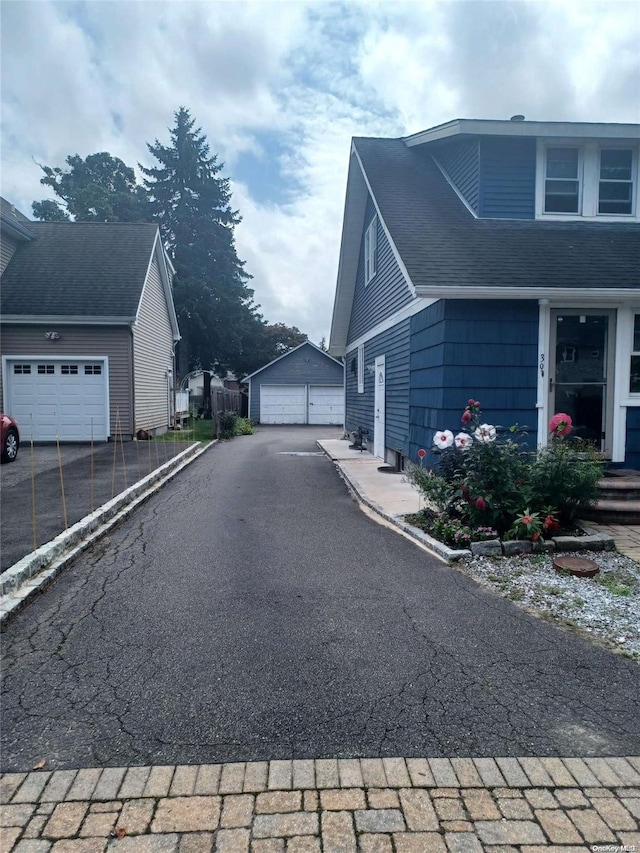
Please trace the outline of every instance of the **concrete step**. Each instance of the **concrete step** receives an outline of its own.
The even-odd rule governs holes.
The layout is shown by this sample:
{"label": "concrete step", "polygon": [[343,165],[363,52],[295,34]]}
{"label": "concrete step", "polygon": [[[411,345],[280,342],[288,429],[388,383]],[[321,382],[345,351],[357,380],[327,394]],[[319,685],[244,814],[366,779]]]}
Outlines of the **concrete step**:
{"label": "concrete step", "polygon": [[640,499],[631,500],[621,499],[613,499],[605,498],[599,499],[595,505],[589,509],[580,513],[586,519],[602,523],[606,523],[628,525],[640,525]]}

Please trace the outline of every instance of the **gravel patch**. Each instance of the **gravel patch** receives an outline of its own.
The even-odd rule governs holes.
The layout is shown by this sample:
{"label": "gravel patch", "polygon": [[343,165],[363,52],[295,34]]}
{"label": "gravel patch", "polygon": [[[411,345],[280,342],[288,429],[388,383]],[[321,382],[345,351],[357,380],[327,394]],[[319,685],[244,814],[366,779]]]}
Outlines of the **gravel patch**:
{"label": "gravel patch", "polygon": [[551,555],[538,555],[495,558],[479,556],[462,559],[455,565],[483,584],[538,615],[571,628],[578,628],[628,657],[640,661],[640,564],[616,552],[581,552],[580,556],[597,562],[601,572],[593,579],[561,575],[553,569]]}

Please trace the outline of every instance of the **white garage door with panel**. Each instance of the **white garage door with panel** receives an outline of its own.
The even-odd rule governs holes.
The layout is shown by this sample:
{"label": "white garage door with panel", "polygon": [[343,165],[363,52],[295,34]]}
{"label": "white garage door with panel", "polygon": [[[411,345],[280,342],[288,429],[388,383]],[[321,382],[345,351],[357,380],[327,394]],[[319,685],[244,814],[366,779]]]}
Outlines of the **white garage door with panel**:
{"label": "white garage door with panel", "polygon": [[306,424],[306,405],[307,397],[305,385],[260,385],[260,422],[264,424]]}
{"label": "white garage door with panel", "polygon": [[12,356],[4,358],[5,409],[19,422],[22,440],[55,441],[57,437],[62,441],[106,441],[109,434],[108,361],[106,357],[97,358]]}
{"label": "white garage door with panel", "polygon": [[344,391],[342,386],[309,386],[309,413],[308,424],[342,425],[344,418]]}

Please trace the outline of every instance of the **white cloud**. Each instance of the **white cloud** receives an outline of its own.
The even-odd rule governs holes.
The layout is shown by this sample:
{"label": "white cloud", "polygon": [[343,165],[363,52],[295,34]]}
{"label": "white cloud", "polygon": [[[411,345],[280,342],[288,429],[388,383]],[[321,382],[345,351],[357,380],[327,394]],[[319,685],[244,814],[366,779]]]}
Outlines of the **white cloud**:
{"label": "white cloud", "polygon": [[[297,325],[317,341],[329,332],[351,135],[401,136],[456,117],[506,118],[515,113],[546,120],[638,121],[640,117],[639,66],[640,4],[615,0],[605,2],[434,2],[189,2],[70,2],[6,0],[3,5],[2,146],[3,194],[28,212],[32,200],[45,196],[33,158],[50,165],[62,164],[65,156],[107,150],[130,165],[150,162],[145,143],[157,138],[166,143],[176,107],[187,105],[233,180],[233,202],[244,218],[236,234],[238,251],[252,274],[257,301],[269,321]],[[236,174],[242,152],[263,152],[265,133],[278,140],[279,161],[262,160],[265,169],[287,181],[286,201],[261,201],[263,194]]]}

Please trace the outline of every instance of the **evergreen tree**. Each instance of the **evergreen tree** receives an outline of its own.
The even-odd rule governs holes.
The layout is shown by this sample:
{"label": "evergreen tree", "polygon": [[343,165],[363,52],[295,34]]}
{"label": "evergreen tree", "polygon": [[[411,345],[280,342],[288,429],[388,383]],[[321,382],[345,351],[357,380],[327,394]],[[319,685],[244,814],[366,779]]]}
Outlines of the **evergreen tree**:
{"label": "evergreen tree", "polygon": [[164,145],[157,140],[147,148],[160,165],[150,168],[140,167],[145,176],[144,185],[151,199],[151,204],[176,270],[174,298],[182,335],[180,373],[197,367],[236,370],[243,359],[245,344],[261,319],[253,302],[253,290],[246,286],[250,276],[237,256],[233,230],[240,221],[240,215],[230,207],[231,194],[229,180],[220,175],[223,167],[211,153],[206,138],[186,108],[182,107],[175,114],[175,125],[170,131],[170,145]]}
{"label": "evergreen tree", "polygon": [[106,152],[99,152],[88,156],[83,160],[78,154],[68,156],[65,161],[68,168],[40,166],[45,176],[39,181],[43,185],[51,187],[61,202],[48,199],[33,203],[32,208],[35,218],[46,221],[57,221],[68,220],[106,222],[125,222],[150,221],[151,211],[145,189],[136,182],[135,172],[122,161]]}

